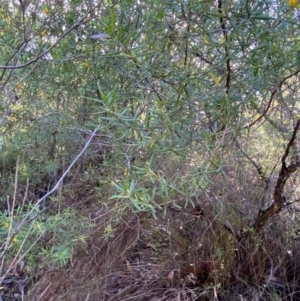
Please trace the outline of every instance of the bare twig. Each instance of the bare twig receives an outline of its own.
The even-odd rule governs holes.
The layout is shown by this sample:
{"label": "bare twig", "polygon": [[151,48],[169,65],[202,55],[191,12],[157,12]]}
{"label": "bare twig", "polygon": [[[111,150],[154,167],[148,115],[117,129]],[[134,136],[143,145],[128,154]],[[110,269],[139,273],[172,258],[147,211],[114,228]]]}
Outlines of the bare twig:
{"label": "bare twig", "polygon": [[256,169],[258,173],[262,179],[262,180],[266,181],[267,180],[266,177],[265,173],[263,171],[262,166],[254,161],[254,159],[253,159],[244,151],[239,142],[235,137],[236,147],[237,145],[237,147],[241,152],[251,163]]}
{"label": "bare twig", "polygon": [[259,121],[266,115],[270,108],[274,98],[277,92],[286,80],[292,77],[298,75],[296,74],[300,73],[300,69],[299,69],[294,72],[288,75],[282,79],[278,85],[272,92],[269,100],[267,106],[261,115],[255,120],[249,124],[245,126],[245,130],[246,129],[250,128]]}
{"label": "bare twig", "polygon": [[100,128],[99,124],[96,129],[93,132],[91,136],[87,142],[84,147],[69,166],[61,177],[53,188],[46,194],[40,199],[39,199],[29,212],[28,212],[24,218],[17,226],[15,230],[15,234],[18,233],[23,226],[26,222],[28,220],[34,217],[36,209],[38,208],[41,203],[45,200],[58,189],[66,176],[67,176],[71,169],[74,165],[84,153],[88,147],[94,137]]}
{"label": "bare twig", "polygon": [[79,21],[63,33],[57,40],[54,44],[44,51],[28,62],[20,65],[11,65],[7,66],[3,65],[0,65],[0,69],[21,69],[32,64],[37,62],[40,60],[55,47],[59,44],[59,42],[73,30],[75,29],[82,24],[84,24],[87,17],[90,13],[92,9],[90,9]]}
{"label": "bare twig", "polygon": [[224,13],[222,0],[218,0],[218,9],[220,16],[220,23],[223,34],[225,40],[225,44],[224,49],[225,47],[226,66],[227,73],[226,77],[225,92],[227,96],[229,93],[231,78],[231,64],[229,51],[228,40],[228,30],[226,24],[226,17],[223,15]]}
{"label": "bare twig", "polygon": [[45,294],[49,288],[52,284],[52,283],[51,281],[39,297],[37,301],[43,300],[42,299],[42,298]]}

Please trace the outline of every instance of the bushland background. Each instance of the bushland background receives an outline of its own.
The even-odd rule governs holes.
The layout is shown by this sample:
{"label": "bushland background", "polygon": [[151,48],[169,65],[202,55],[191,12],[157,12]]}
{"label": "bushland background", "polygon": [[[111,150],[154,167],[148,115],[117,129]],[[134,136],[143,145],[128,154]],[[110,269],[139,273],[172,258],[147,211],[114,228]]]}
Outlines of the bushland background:
{"label": "bushland background", "polygon": [[297,1],[205,0],[194,1],[188,0],[105,0],[101,1],[85,0],[3,0],[0,5],[0,260],[0,300],[149,300],[300,300],[299,240],[300,236],[299,218],[300,116],[299,87],[300,59],[299,10]]}

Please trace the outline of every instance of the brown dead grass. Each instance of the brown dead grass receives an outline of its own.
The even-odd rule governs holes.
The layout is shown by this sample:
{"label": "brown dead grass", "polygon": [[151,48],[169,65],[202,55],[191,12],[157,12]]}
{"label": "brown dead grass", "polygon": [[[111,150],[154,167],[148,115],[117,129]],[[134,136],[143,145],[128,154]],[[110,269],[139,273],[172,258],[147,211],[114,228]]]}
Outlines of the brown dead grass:
{"label": "brown dead grass", "polygon": [[[102,209],[94,219],[95,226],[89,237],[86,245],[78,250],[67,268],[46,271],[31,288],[28,294],[28,298],[33,301],[42,300],[48,301],[57,300],[71,301],[76,300],[102,301],[123,300],[206,300],[216,293],[216,287],[221,283],[223,287],[229,285],[231,276],[229,272],[234,258],[232,242],[228,238],[228,234],[215,219],[193,216],[194,211],[180,212],[169,209],[166,217],[160,216],[158,220],[154,220],[147,214],[139,217],[132,212],[113,223],[113,217],[108,210]],[[114,237],[107,240],[102,238],[106,225],[114,223]],[[223,253],[218,255],[218,248],[223,248]],[[88,209],[84,214],[91,215]]]}
{"label": "brown dead grass", "polygon": [[[60,270],[49,270],[38,280],[30,290],[28,295],[30,300],[38,300],[43,295],[42,300],[85,300],[89,295],[88,300],[99,300],[99,292],[103,292],[103,288],[107,278],[118,265],[124,260],[126,251],[135,244],[139,237],[140,230],[138,224],[138,219],[136,215],[132,214],[119,221],[114,228],[115,235],[113,239],[106,240],[102,238],[106,226],[112,222],[112,217],[108,211],[99,209],[98,216],[94,218],[95,225],[92,232],[88,234],[87,244],[77,250],[72,260],[68,266]],[[91,215],[94,209],[89,212],[86,210],[85,214]]]}
{"label": "brown dead grass", "polygon": [[[246,205],[239,207],[239,198],[243,197],[251,199],[255,194],[248,185],[244,192],[234,187],[232,177],[238,177],[234,172],[231,178],[228,174],[233,171],[225,171],[227,182],[214,181],[223,185],[216,184],[208,194],[200,199],[193,199],[195,209],[190,205],[186,207],[184,201],[175,201],[178,205],[182,206],[182,210],[170,205],[166,210],[166,214],[158,213],[158,219],[154,220],[150,214],[136,214],[132,212],[116,216],[116,208],[99,205],[97,198],[89,195],[88,190],[92,191],[94,183],[78,183],[76,198],[65,203],[66,206],[72,206],[82,215],[90,218],[95,225],[88,235],[86,244],[77,249],[69,265],[61,269],[50,268],[37,276],[27,295],[28,300],[36,301],[40,300],[47,301],[61,300],[68,301],[133,301],[162,301],[253,300],[271,300],[272,293],[279,300],[300,300],[294,293],[298,290],[298,279],[300,271],[296,271],[295,257],[287,257],[286,248],[279,239],[284,233],[280,223],[271,232],[267,230],[258,236],[248,235],[246,239],[240,241],[241,232],[247,225],[253,206],[242,200],[240,202]],[[108,224],[113,227],[113,237],[106,239],[102,237]],[[294,295],[294,299],[288,299],[288,294]],[[84,185],[85,189],[80,189],[80,185]],[[240,212],[237,208],[242,208]]]}
{"label": "brown dead grass", "polygon": [[[192,211],[180,212],[169,209],[165,217],[159,216],[158,220],[154,220],[148,214],[141,216],[131,213],[114,222],[113,217],[109,212],[103,209],[96,218],[94,229],[90,234],[86,245],[78,249],[69,265],[60,270],[56,269],[46,271],[31,288],[28,294],[28,299],[33,301],[42,300],[88,301],[139,300],[147,301],[216,300],[240,300],[241,295],[246,300],[254,300],[255,296],[260,294],[260,300],[270,300],[270,290],[265,287],[285,285],[288,281],[284,277],[283,271],[286,265],[283,258],[284,254],[274,247],[271,240],[267,243],[268,249],[264,246],[255,248],[251,247],[245,254],[246,258],[238,263],[235,250],[238,246],[232,235],[213,214],[209,215],[210,209],[209,205],[206,209],[207,215],[194,217]],[[114,224],[114,237],[106,240],[102,236],[107,224]],[[295,292],[295,286],[289,289]]]}

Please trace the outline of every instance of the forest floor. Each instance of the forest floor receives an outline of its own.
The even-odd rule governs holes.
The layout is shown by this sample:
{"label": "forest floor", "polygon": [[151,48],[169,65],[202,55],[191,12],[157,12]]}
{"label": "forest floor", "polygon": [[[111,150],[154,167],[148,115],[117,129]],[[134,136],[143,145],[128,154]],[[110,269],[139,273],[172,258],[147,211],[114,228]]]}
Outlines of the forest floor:
{"label": "forest floor", "polygon": [[[53,265],[28,271],[18,274],[16,270],[14,276],[5,280],[2,284],[5,292],[1,301],[61,301],[197,301],[249,301],[296,301],[300,300],[298,280],[300,269],[296,255],[289,258],[284,245],[276,244],[276,240],[265,235],[263,240],[249,241],[254,247],[249,246],[247,252],[238,252],[239,248],[245,248],[238,239],[241,234],[237,231],[242,227],[237,212],[231,215],[221,212],[227,221],[232,221],[233,228],[226,225],[221,215],[208,198],[194,199],[194,206],[183,199],[174,200],[157,211],[157,218],[153,217],[150,212],[138,214],[128,209],[122,213],[116,213],[115,202],[110,209],[107,202],[100,204],[96,196],[78,197],[77,203],[73,200],[66,201],[65,206],[75,209],[79,218],[86,217],[93,226],[85,230],[86,242],[78,246],[68,264],[60,268]],[[275,236],[285,235],[283,231],[275,231]],[[241,258],[242,253],[247,255]]]}
{"label": "forest floor", "polygon": [[[220,247],[224,243],[219,240],[220,235],[225,235],[224,241],[230,241],[228,234],[224,232],[213,216],[205,216],[199,207],[180,209],[170,206],[160,213],[156,220],[148,213],[138,215],[132,212],[116,218],[107,207],[98,208],[95,204],[79,212],[90,217],[94,224],[93,230],[86,234],[88,238],[85,245],[78,248],[71,261],[65,268],[42,271],[37,277],[27,293],[27,300],[36,301],[40,300],[91,301],[128,301],[132,300],[141,301],[169,301],[194,300],[203,301],[212,300],[216,301],[261,300],[300,300],[295,293],[295,286],[283,280],[282,271],[286,267],[283,261],[276,268],[276,274],[271,274],[268,265],[264,264],[264,275],[259,275],[260,268],[255,270],[255,277],[249,277],[254,272],[249,269],[249,275],[235,274],[231,267],[226,261],[235,256],[230,250],[232,245]],[[103,237],[108,225],[112,225],[112,230],[110,237]],[[205,212],[210,212],[210,205],[206,205]]]}

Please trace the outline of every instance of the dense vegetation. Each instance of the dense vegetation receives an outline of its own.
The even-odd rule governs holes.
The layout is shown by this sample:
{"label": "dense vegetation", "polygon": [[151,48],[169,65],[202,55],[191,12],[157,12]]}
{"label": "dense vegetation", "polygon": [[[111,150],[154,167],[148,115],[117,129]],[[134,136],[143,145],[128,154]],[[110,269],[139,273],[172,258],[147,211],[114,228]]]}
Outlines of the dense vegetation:
{"label": "dense vegetation", "polygon": [[299,98],[300,36],[298,1],[274,0],[198,0],[105,0],[101,1],[81,0],[11,0],[0,4],[0,120],[1,130],[0,173],[0,279],[1,283],[0,300],[278,300],[300,300],[299,229],[300,106]]}

